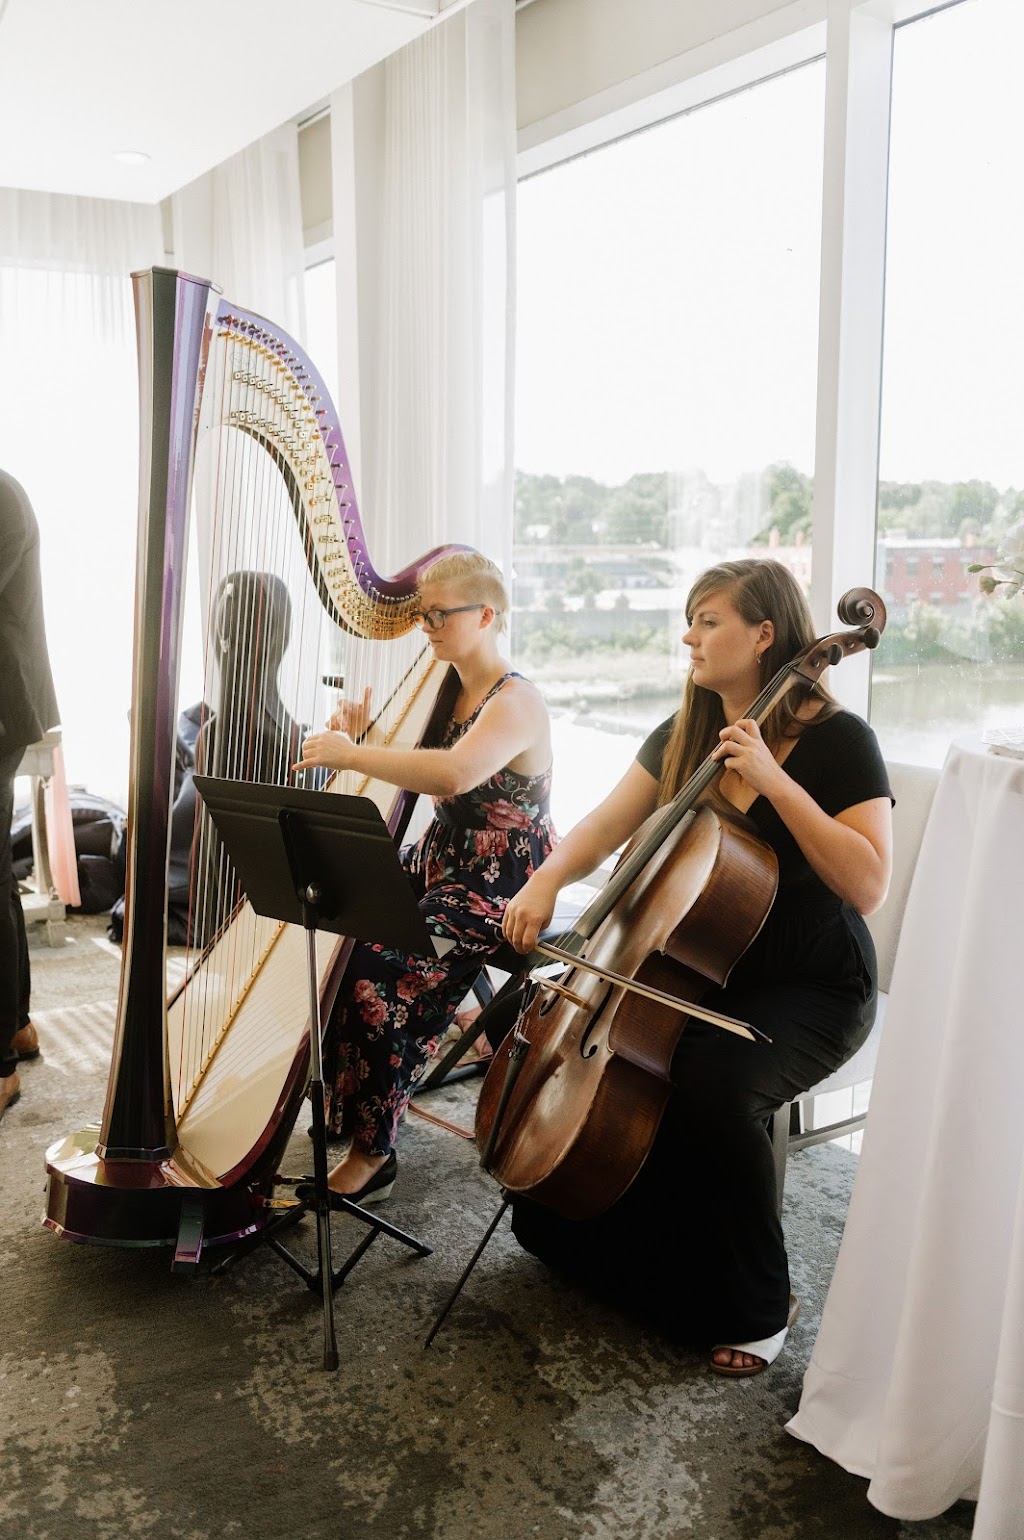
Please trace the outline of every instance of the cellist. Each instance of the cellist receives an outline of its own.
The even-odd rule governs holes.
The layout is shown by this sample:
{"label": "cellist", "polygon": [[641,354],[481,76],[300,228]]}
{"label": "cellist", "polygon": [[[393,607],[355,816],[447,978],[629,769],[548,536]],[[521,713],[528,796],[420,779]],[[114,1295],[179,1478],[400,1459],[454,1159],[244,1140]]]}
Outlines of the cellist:
{"label": "cellist", "polygon": [[815,638],[803,593],[789,570],[776,561],[749,559],[715,565],[696,580],[686,604],[690,666],[680,710],[649,735],[626,774],[600,805],[569,832],[506,908],[502,930],[519,951],[528,952],[550,919],[559,889],[598,868],[714,751],[726,767],[710,793],[720,811],[740,818],[778,854],[779,890],[759,935],[736,964],[726,986],[703,996],[702,1004],[755,1025],[772,1040],[754,1043],[691,1018],[672,1062],[673,1093],[648,1160],[624,1196],[596,1220],[569,1220],[524,1198],[513,1205],[513,1230],[523,1247],[588,1288],[656,1325],[676,1341],[714,1343],[708,1367],[722,1375],[759,1374],[779,1355],[796,1311],[777,1206],[773,1154],[765,1120],[837,1068],[865,1041],[875,1015],[877,976],[873,945],[864,920],[886,897],[891,865],[891,796],[884,762],[871,727],[839,705],[820,682],[808,693],[788,693],[759,726],[744,713],[770,677]]}

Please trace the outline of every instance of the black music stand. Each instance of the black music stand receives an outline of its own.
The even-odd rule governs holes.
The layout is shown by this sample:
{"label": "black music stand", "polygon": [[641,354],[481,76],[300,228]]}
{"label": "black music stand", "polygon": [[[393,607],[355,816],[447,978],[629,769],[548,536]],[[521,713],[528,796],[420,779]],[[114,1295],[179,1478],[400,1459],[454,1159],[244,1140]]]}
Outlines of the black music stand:
{"label": "black music stand", "polygon": [[312,1125],[319,1265],[314,1272],[292,1255],[269,1229],[261,1236],[323,1299],[325,1369],[337,1369],[339,1363],[334,1323],[333,1294],[381,1231],[425,1256],[433,1249],[345,1198],[341,1207],[371,1228],[341,1268],[334,1269],[331,1243],[319,985],[315,936],[318,929],[419,953],[431,953],[433,944],[392,838],[374,802],[364,797],[195,775],[195,784],[223,841],[251,907],[262,916],[304,926],[307,942]]}

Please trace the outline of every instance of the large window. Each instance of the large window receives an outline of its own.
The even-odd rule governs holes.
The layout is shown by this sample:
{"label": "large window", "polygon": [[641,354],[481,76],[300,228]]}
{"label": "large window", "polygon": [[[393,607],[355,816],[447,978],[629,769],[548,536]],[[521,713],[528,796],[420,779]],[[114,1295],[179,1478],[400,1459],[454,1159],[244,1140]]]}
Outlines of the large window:
{"label": "large window", "polygon": [[894,46],[885,330],[878,514],[878,582],[890,608],[890,621],[877,657],[872,686],[872,718],[889,758],[939,764],[956,734],[1024,722],[1024,599],[984,598],[969,564],[990,562],[1009,528],[1024,519],[1024,286],[1024,190],[1020,162],[1024,133],[1024,101],[1018,84],[1024,19],[1018,0],[972,0],[896,30]]}
{"label": "large window", "polygon": [[557,716],[556,822],[566,828],[621,774],[642,734],[678,706],[685,663],[683,603],[692,578],[716,560],[771,550],[809,584],[811,475],[814,450],[824,71],[819,60],[521,182],[518,209],[515,589],[514,637],[517,663],[537,681]]}

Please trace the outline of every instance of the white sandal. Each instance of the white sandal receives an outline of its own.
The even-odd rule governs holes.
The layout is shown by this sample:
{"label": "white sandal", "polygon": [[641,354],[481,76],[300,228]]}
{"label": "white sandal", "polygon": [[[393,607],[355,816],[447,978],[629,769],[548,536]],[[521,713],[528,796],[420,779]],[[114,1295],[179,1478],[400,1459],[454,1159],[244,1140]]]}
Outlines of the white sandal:
{"label": "white sandal", "polygon": [[[761,1373],[777,1359],[785,1343],[789,1328],[796,1320],[799,1310],[799,1304],[795,1296],[789,1295],[790,1307],[786,1325],[780,1331],[765,1339],[738,1344],[719,1344],[713,1347],[709,1368],[712,1372],[729,1377],[748,1377]],[[715,1363],[713,1355],[718,1351],[740,1352],[759,1358],[760,1362],[751,1366],[737,1366]]]}

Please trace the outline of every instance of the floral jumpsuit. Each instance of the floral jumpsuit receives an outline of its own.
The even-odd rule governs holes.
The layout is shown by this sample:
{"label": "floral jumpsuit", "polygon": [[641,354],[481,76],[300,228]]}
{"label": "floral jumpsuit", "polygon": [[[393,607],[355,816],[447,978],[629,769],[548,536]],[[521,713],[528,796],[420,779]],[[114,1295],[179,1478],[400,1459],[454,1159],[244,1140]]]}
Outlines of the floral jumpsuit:
{"label": "floral jumpsuit", "polygon": [[[434,818],[419,840],[400,852],[430,932],[450,944],[441,956],[417,956],[365,943],[356,944],[331,1021],[328,1049],[332,1083],[327,1126],[331,1137],[352,1137],[354,1149],[366,1154],[389,1154],[415,1080],[421,1075],[459,1005],[488,958],[502,943],[501,921],[506,905],[550,852],[556,840],[549,813],[551,771],[528,777],[506,768],[465,794],[434,800]],[[517,673],[508,672],[499,679],[465,722],[450,721],[439,747],[450,749],[475,721],[486,703]]]}

